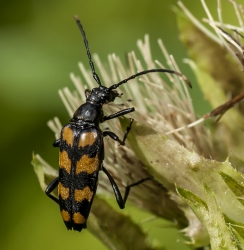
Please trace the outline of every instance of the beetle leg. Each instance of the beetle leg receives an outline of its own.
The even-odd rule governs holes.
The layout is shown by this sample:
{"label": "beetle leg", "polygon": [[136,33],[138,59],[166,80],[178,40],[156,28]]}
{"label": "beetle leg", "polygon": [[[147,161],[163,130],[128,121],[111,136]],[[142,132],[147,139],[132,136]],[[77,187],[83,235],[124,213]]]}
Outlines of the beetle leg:
{"label": "beetle leg", "polygon": [[123,201],[124,199],[124,204],[125,204],[127,199],[130,192],[130,188],[135,186],[139,185],[145,181],[150,180],[152,180],[152,178],[148,177],[143,179],[142,179],[138,181],[127,186],[126,187],[124,197]]}
{"label": "beetle leg", "polygon": [[107,176],[108,177],[113,189],[116,199],[118,204],[121,209],[124,209],[126,201],[127,201],[128,196],[130,192],[131,187],[137,186],[138,185],[144,182],[144,181],[152,179],[153,178],[148,177],[140,180],[135,183],[128,185],[125,190],[124,198],[123,199],[120,191],[116,183],[113,178],[104,166],[102,166],[102,169]]}
{"label": "beetle leg", "polygon": [[120,145],[125,145],[125,143],[121,140],[120,139],[114,132],[110,131],[104,131],[103,134],[104,137],[107,136],[111,137],[113,140],[118,141]]}
{"label": "beetle leg", "polygon": [[114,132],[110,131],[104,131],[103,134],[104,138],[106,136],[110,136],[113,140],[117,141],[121,144],[119,145],[125,145],[125,141],[130,130],[133,122],[134,121],[132,118],[129,127],[128,125],[124,134],[123,140],[120,139]]}
{"label": "beetle leg", "polygon": [[130,108],[129,108],[121,110],[120,111],[115,113],[108,116],[104,116],[103,118],[103,122],[108,120],[113,119],[118,117],[132,112],[135,111],[134,107]]}
{"label": "beetle leg", "polygon": [[[102,169],[107,176],[112,186],[116,199],[118,204],[121,209],[124,209],[125,205],[125,203],[123,199],[120,191],[116,183],[113,178],[104,166],[102,166]],[[128,198],[128,195],[127,196]]]}
{"label": "beetle leg", "polygon": [[60,147],[61,138],[60,140],[60,138],[56,140],[53,144],[54,147]]}
{"label": "beetle leg", "polygon": [[122,145],[126,144],[125,143],[125,141],[131,128],[132,124],[134,120],[135,119],[131,119],[129,126],[128,125],[124,134],[123,143]]}
{"label": "beetle leg", "polygon": [[59,177],[56,177],[47,187],[45,191],[46,195],[49,197],[58,204],[59,204],[59,199],[53,196],[51,193],[57,186],[59,181]]}

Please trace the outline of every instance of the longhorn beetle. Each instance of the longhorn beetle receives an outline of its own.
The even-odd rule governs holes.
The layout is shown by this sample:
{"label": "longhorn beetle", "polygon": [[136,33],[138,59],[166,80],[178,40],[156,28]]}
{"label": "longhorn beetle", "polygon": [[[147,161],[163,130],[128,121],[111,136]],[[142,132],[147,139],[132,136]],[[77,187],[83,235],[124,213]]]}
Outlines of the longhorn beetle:
{"label": "longhorn beetle", "polygon": [[[69,123],[64,126],[61,131],[60,138],[53,143],[53,147],[60,147],[59,162],[59,176],[52,181],[47,187],[45,191],[46,195],[48,196],[60,206],[61,215],[67,228],[79,231],[86,227],[86,223],[96,191],[98,180],[98,174],[101,169],[106,174],[111,184],[118,204],[122,210],[124,207],[131,187],[138,185],[149,178],[143,179],[126,187],[124,197],[123,198],[117,185],[112,177],[103,164],[104,156],[104,144],[103,139],[106,135],[110,137],[121,145],[125,145],[125,142],[132,125],[133,119],[131,121],[125,132],[122,140],[114,133],[110,131],[101,131],[99,124],[104,122],[135,111],[134,107],[121,110],[116,113],[106,116],[103,113],[103,105],[114,101],[116,98],[122,96],[115,90],[121,85],[138,76],[153,72],[164,72],[174,74],[180,76],[191,85],[184,75],[173,70],[157,69],[146,70],[133,75],[116,84],[106,87],[102,85],[100,79],[95,70],[84,29],[83,28],[77,16],[74,17],[82,35],[93,76],[98,85],[90,91],[85,89],[86,102],[77,109]],[[58,199],[50,193],[58,186]]]}

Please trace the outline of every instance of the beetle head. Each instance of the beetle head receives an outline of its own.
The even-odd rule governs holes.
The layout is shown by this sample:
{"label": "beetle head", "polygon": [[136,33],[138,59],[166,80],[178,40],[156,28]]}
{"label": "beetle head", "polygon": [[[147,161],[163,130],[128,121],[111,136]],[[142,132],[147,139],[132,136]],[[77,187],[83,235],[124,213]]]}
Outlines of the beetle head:
{"label": "beetle head", "polygon": [[106,103],[112,102],[114,101],[116,97],[121,97],[122,94],[119,94],[116,90],[105,87],[100,85],[99,87],[95,88],[92,89],[92,91],[88,90],[89,89],[85,90],[85,94],[88,102],[94,103],[96,104],[100,104],[102,105]]}

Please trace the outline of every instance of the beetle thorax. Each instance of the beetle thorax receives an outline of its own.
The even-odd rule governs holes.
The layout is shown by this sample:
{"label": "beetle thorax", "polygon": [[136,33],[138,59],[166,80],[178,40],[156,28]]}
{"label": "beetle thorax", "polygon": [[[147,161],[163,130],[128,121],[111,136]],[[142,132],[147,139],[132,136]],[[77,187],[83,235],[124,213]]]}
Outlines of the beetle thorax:
{"label": "beetle thorax", "polygon": [[90,123],[99,124],[103,117],[103,114],[102,105],[97,105],[89,102],[85,102],[87,103],[82,104],[75,112],[73,116],[72,121],[78,123]]}

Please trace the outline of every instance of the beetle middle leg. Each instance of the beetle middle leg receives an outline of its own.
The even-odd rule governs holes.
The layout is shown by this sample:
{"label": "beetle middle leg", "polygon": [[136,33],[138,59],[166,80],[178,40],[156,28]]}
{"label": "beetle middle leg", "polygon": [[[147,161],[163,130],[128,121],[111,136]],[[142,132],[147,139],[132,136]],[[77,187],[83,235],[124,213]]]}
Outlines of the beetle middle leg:
{"label": "beetle middle leg", "polygon": [[130,192],[131,187],[137,186],[138,185],[144,182],[144,181],[152,179],[153,178],[148,177],[140,180],[134,183],[127,186],[126,187],[123,199],[121,193],[116,183],[113,178],[104,166],[102,166],[102,169],[103,171],[107,176],[108,177],[113,189],[116,199],[118,204],[121,209],[124,209],[125,205],[126,202]]}
{"label": "beetle middle leg", "polygon": [[123,140],[120,139],[114,132],[110,131],[104,131],[103,134],[104,138],[106,136],[110,136],[113,140],[117,141],[121,144],[119,145],[125,145],[125,141],[131,128],[132,124],[134,120],[135,119],[131,119],[129,126],[128,125],[124,134]]}

